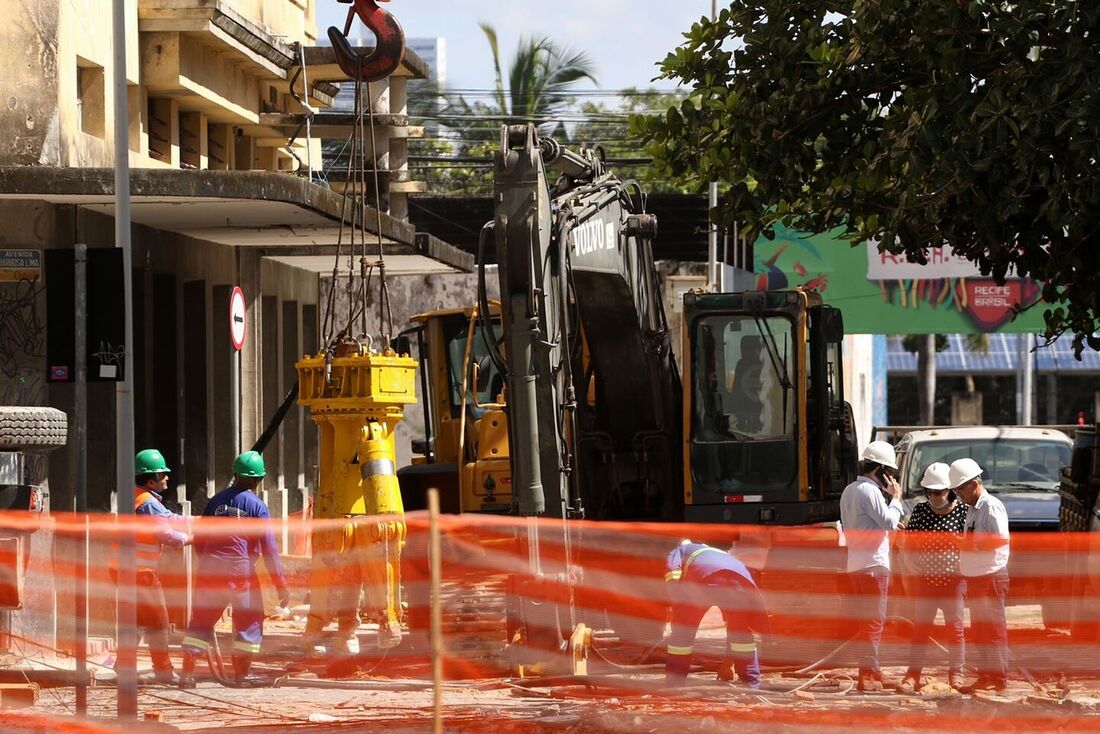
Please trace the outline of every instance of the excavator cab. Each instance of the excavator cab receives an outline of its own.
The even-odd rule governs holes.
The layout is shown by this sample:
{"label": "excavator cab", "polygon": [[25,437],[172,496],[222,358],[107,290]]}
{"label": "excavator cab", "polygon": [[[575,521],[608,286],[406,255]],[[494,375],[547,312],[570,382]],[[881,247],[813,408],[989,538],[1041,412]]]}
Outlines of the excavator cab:
{"label": "excavator cab", "polygon": [[839,519],[839,493],[855,477],[856,466],[851,411],[843,399],[841,345],[843,328],[840,311],[823,304],[819,293],[804,291],[715,293],[688,293],[684,299],[684,382],[691,387],[684,391],[684,477],[685,519],[690,522],[799,525]]}
{"label": "excavator cab", "polygon": [[499,304],[490,300],[488,326],[482,324],[476,307],[434,310],[411,317],[413,326],[401,334],[418,345],[424,413],[423,437],[413,440],[414,463],[399,470],[398,475],[406,510],[424,509],[425,490],[430,487],[439,488],[441,509],[449,513],[468,512],[509,513],[512,508],[511,475],[509,468],[508,434],[503,402],[504,378],[491,356],[487,339],[499,339],[501,332]]}

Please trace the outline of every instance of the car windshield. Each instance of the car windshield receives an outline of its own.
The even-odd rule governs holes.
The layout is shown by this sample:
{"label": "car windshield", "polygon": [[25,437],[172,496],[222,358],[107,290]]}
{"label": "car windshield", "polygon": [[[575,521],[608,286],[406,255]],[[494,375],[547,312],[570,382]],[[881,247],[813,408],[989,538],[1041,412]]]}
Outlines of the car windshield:
{"label": "car windshield", "polygon": [[932,462],[950,463],[961,458],[972,458],[983,468],[982,481],[985,488],[994,493],[1026,489],[1055,490],[1059,481],[1061,468],[1070,464],[1071,446],[1066,442],[1038,439],[960,439],[919,443],[913,446],[907,486],[917,491],[924,471]]}

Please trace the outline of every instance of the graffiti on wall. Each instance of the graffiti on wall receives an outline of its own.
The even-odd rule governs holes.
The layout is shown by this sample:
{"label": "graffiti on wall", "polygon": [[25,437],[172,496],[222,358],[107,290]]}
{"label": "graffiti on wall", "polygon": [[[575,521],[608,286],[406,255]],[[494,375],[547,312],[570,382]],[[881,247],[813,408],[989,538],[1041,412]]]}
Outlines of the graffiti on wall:
{"label": "graffiti on wall", "polygon": [[0,284],[0,403],[13,405],[38,403],[43,396],[44,383],[41,376],[40,364],[45,355],[46,330],[37,306],[44,289],[37,279]]}

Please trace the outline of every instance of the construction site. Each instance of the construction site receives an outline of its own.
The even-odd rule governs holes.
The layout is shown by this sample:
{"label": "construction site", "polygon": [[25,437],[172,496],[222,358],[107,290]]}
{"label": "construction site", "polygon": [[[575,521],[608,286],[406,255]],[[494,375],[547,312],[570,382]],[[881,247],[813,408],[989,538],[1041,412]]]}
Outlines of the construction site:
{"label": "construction site", "polygon": [[[870,335],[846,330],[846,307],[819,277],[815,286],[771,282],[734,224],[703,220],[682,228],[708,252],[704,264],[671,260],[643,181],[620,173],[603,147],[546,134],[547,120],[488,116],[494,135],[484,159],[492,214],[458,247],[409,219],[427,185],[410,174],[409,142],[426,134],[410,117],[407,83],[429,79],[429,65],[408,47],[399,1],[339,0],[342,23],[321,39],[313,0],[95,0],[12,4],[18,22],[2,36],[20,59],[9,83],[9,143],[0,150],[0,317],[0,732],[131,732],[138,731],[645,732],[1100,731],[1100,424],[1032,425],[1032,377],[1021,368],[1019,426],[980,426],[981,399],[952,396],[957,425],[887,426]],[[918,290],[928,303],[967,298],[962,284]]]}

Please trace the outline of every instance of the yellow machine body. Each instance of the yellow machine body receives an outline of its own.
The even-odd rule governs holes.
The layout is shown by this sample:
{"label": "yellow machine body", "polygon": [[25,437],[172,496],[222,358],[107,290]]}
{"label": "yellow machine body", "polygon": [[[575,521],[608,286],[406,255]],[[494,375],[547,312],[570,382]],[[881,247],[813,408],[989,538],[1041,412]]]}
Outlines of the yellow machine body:
{"label": "yellow machine body", "polygon": [[307,641],[318,642],[325,626],[335,618],[351,652],[357,652],[355,631],[359,624],[360,590],[364,593],[368,618],[379,623],[379,646],[388,647],[400,642],[400,555],[406,532],[403,506],[397,478],[394,430],[404,416],[404,405],[416,402],[415,389],[416,359],[392,354],[354,353],[329,359],[323,354],[297,362],[300,390],[299,405],[308,406],[319,431],[319,482],[312,515],[318,520],[345,519],[346,523],[320,523],[312,538],[311,607],[305,635]]}
{"label": "yellow machine body", "polygon": [[[412,316],[429,373],[425,389],[426,415],[431,416],[424,433],[432,438],[431,455],[414,458],[412,470],[403,470],[402,481],[406,488],[406,500],[418,501],[426,487],[439,488],[442,511],[451,513],[466,512],[508,513],[513,506],[507,417],[504,410],[503,381],[495,379],[478,324],[477,307],[443,309]],[[499,323],[499,303],[490,301],[490,310],[494,324]]]}

